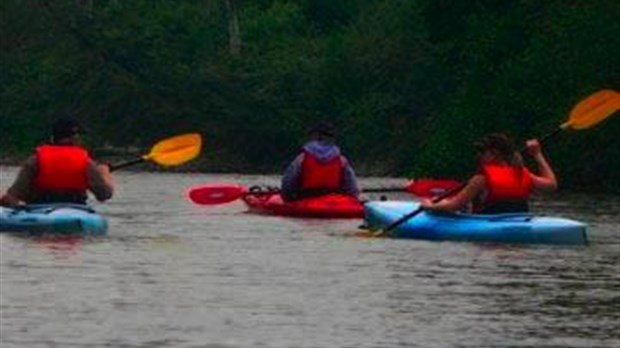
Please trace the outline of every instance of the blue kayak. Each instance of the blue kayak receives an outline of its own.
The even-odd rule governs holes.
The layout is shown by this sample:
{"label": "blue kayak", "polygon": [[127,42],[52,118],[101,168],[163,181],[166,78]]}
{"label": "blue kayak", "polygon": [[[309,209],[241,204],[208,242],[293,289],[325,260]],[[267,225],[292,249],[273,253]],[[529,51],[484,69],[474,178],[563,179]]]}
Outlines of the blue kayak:
{"label": "blue kayak", "polygon": [[30,234],[71,234],[94,235],[105,235],[107,232],[107,222],[105,218],[97,213],[91,208],[85,205],[71,204],[44,204],[40,205],[28,205],[14,209],[12,208],[0,207],[0,232],[8,232]]}
{"label": "blue kayak", "polygon": [[[391,236],[395,238],[407,238],[439,241],[443,240],[510,243],[556,244],[583,245],[587,243],[586,230],[586,225],[580,222],[563,218],[536,216],[526,213],[518,213],[487,215],[477,215],[458,213],[438,213],[423,211],[393,229]],[[384,228],[401,217],[419,208],[419,204],[415,202],[395,201],[373,201],[365,204],[365,217],[366,225],[372,230]]]}

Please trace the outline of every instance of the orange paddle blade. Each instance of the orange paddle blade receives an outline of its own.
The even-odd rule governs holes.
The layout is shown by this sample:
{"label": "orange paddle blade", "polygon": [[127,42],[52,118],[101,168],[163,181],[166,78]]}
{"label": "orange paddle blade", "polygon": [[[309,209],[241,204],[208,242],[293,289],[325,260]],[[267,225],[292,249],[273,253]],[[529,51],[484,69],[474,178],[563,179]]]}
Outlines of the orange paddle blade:
{"label": "orange paddle blade", "polygon": [[613,114],[620,109],[620,93],[612,90],[602,90],[591,95],[580,102],[573,108],[569,116],[569,120],[560,126],[563,129],[569,128],[577,130],[588,128],[597,124]]}
{"label": "orange paddle blade", "polygon": [[165,166],[172,166],[180,164],[195,158],[200,153],[202,144],[202,138],[200,134],[196,133],[190,133],[169,138],[161,141],[154,145],[151,151],[148,155],[143,156],[143,159],[147,160],[151,160],[158,164]]}

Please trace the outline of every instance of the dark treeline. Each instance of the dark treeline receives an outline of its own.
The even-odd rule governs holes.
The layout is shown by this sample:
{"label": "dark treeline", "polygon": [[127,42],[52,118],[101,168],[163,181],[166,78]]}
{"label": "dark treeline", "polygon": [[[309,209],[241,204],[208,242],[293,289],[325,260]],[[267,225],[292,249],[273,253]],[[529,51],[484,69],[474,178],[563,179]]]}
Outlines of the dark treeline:
{"label": "dark treeline", "polygon": [[[0,155],[19,159],[45,138],[49,121],[64,115],[75,115],[88,125],[87,141],[91,148],[117,147],[146,149],[160,138],[195,130],[205,135],[204,155],[191,168],[207,171],[280,172],[304,140],[308,126],[318,119],[331,119],[339,128],[339,142],[361,174],[453,177],[464,178],[475,169],[472,142],[489,131],[506,131],[520,141],[549,133],[567,119],[570,109],[581,99],[600,89],[620,87],[620,2],[616,0],[478,0],[464,1],[430,0],[199,0],[191,1],[137,0],[1,0]],[[620,118],[615,117],[590,130],[563,133],[545,147],[565,188],[620,191]]]}

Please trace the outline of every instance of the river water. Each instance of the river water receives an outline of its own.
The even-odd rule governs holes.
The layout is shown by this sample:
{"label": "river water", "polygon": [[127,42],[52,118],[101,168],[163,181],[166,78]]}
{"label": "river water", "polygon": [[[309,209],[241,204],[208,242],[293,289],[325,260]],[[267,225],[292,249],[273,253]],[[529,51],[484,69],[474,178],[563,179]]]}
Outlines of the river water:
{"label": "river water", "polygon": [[[207,347],[211,348],[260,347],[358,347],[620,347],[620,196],[591,196],[559,193],[534,201],[535,213],[563,216],[587,222],[591,243],[588,247],[521,246],[344,237],[357,229],[360,220],[312,220],[249,215],[241,202],[209,207],[192,205],[183,195],[187,187],[206,182],[235,182],[247,184],[277,184],[277,176],[131,173],[117,172],[117,194],[109,203],[93,205],[109,219],[110,229],[107,237],[83,239],[34,239],[0,234],[0,344],[1,348],[78,347]],[[363,178],[363,187],[401,186],[404,180]],[[2,167],[0,171],[0,189],[7,189],[17,169]]]}

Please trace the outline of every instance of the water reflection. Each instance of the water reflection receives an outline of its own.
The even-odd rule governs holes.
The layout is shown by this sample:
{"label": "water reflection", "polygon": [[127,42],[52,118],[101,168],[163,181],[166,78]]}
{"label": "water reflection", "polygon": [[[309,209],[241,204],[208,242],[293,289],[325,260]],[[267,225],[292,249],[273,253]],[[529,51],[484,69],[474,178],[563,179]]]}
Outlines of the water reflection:
{"label": "water reflection", "polygon": [[[239,176],[119,173],[119,193],[112,202],[95,207],[109,219],[109,236],[98,238],[47,240],[0,235],[0,343],[2,348],[75,347],[504,347],[618,347],[620,314],[620,233],[616,219],[620,212],[620,198],[611,196],[596,197],[597,207],[584,203],[584,196],[571,194],[536,199],[534,209],[541,214],[564,216],[588,222],[591,246],[582,247],[522,246],[381,239],[342,238],[346,233],[356,230],[359,220],[322,221],[249,215],[241,202],[214,207],[195,206],[183,198],[184,188],[206,182],[274,183],[278,178],[269,176]],[[369,187],[394,186],[398,180],[366,179],[362,182]]]}
{"label": "water reflection", "polygon": [[[440,250],[428,245],[398,253],[386,266],[389,275],[390,289],[386,294],[386,307],[392,310],[386,314],[386,321],[395,323],[393,338],[399,342],[396,337],[406,337],[423,332],[422,338],[436,332],[430,340],[416,341],[420,346],[515,347],[533,347],[555,345],[564,347],[599,346],[613,346],[620,337],[617,328],[619,316],[618,299],[620,280],[617,270],[617,258],[605,261],[606,267],[596,263],[584,263],[582,257],[583,249],[571,249],[531,247],[488,247],[472,246],[457,249],[452,243],[435,243],[445,245]],[[465,344],[462,337],[479,337],[474,344]],[[441,336],[441,342],[435,339]]]}

